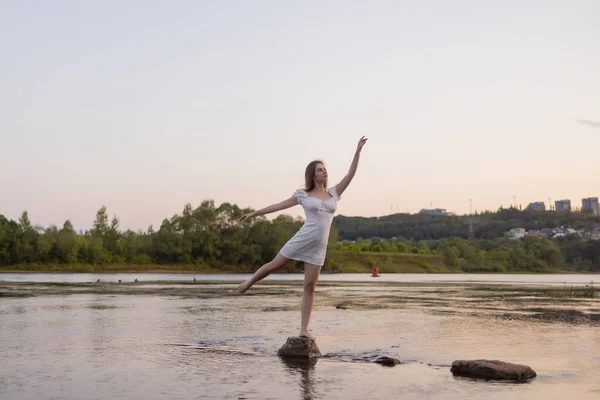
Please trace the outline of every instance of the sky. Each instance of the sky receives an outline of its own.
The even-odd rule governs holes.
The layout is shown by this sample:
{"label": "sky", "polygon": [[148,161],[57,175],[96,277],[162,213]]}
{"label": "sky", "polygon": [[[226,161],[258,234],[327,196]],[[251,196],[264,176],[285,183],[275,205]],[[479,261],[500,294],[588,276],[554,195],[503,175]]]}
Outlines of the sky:
{"label": "sky", "polygon": [[[337,215],[372,217],[433,207],[460,214],[469,213],[471,198],[474,211],[539,201],[570,199],[573,206],[581,206],[581,198],[600,196],[597,149],[600,144],[600,2],[592,0],[465,1],[231,1],[6,1],[0,2],[0,49],[0,213],[15,221],[25,209],[33,222],[46,227],[70,219],[76,229],[90,229],[98,209],[104,204],[110,216],[119,216],[121,229],[145,229],[206,200],[259,209],[286,199],[303,184],[305,166],[313,159],[324,159],[332,186],[348,172],[358,140],[365,134],[369,139],[362,152],[358,171],[339,203]],[[304,216],[301,206],[270,215]]]}

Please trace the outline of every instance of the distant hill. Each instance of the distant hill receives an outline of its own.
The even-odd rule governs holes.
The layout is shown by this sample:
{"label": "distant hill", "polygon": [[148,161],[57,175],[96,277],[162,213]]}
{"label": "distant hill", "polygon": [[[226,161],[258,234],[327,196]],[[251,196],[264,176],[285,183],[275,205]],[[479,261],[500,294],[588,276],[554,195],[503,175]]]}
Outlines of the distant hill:
{"label": "distant hill", "polygon": [[[461,215],[405,214],[401,213],[378,217],[350,217],[341,215],[334,218],[333,225],[337,230],[340,240],[354,240],[359,237],[365,238],[376,237],[384,238],[401,237],[414,240],[434,240],[452,237],[469,238],[469,215]],[[475,238],[492,239],[503,236],[506,232],[513,228],[523,228],[527,230],[548,228],[565,227],[591,230],[595,222],[600,224],[600,218],[590,213],[522,210],[515,208],[501,208],[497,211],[473,214],[471,218]]]}

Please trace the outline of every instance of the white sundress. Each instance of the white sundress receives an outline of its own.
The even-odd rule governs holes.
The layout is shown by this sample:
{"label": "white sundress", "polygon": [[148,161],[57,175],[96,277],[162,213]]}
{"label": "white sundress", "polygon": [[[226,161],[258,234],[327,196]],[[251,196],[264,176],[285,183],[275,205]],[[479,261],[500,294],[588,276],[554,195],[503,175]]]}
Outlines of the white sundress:
{"label": "white sundress", "polygon": [[333,196],[326,200],[322,200],[307,194],[303,189],[298,189],[292,194],[304,209],[306,217],[305,223],[297,233],[281,248],[280,252],[283,256],[294,260],[301,261],[318,266],[324,265],[330,229],[339,198],[336,185],[327,190]]}

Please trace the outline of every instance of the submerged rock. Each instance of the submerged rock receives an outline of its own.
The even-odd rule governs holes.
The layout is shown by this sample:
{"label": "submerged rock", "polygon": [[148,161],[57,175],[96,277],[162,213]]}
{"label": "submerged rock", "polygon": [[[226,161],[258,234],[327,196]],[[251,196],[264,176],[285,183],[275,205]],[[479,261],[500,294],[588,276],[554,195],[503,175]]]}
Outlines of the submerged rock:
{"label": "submerged rock", "polygon": [[496,360],[481,360],[457,360],[452,363],[451,372],[455,375],[476,378],[495,380],[524,381],[538,376],[533,369],[526,365],[515,364]]}
{"label": "submerged rock", "polygon": [[381,356],[374,360],[374,362],[385,366],[394,366],[397,364],[402,364],[400,360],[393,358],[385,356]]}
{"label": "submerged rock", "polygon": [[309,338],[305,337],[288,337],[286,343],[279,349],[277,354],[282,357],[305,358],[310,358],[321,357],[321,353],[315,341]]}

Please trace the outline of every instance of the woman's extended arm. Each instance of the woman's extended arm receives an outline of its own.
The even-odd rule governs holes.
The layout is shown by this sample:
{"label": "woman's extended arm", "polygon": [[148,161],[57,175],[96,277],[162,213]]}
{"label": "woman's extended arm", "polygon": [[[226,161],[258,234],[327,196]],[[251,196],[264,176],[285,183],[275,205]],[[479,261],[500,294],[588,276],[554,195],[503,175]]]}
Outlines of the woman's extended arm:
{"label": "woman's extended arm", "polygon": [[292,207],[298,204],[296,197],[291,197],[287,199],[280,202],[252,212],[243,215],[240,219],[241,222],[245,221],[247,218],[254,217],[271,213]]}
{"label": "woman's extended arm", "polygon": [[339,197],[344,192],[352,180],[356,172],[358,165],[362,148],[368,139],[363,136],[359,141],[357,147],[354,157],[349,170],[347,174],[337,185],[337,192]]}

